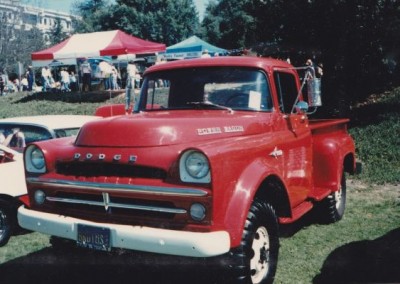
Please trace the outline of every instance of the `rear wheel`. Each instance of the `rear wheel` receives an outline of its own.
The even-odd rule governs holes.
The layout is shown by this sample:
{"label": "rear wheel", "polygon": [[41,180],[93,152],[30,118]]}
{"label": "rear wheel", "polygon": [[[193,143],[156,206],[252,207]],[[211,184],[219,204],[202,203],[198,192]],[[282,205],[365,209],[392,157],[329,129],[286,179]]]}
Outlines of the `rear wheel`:
{"label": "rear wheel", "polygon": [[333,223],[341,220],[343,216],[345,211],[346,199],[346,179],[344,171],[342,174],[340,188],[336,191],[330,194],[327,198],[323,200],[319,206],[319,215],[322,220],[321,221],[325,223]]}
{"label": "rear wheel", "polygon": [[236,277],[235,283],[258,284],[264,284],[273,282],[277,266],[279,246],[278,227],[278,221],[274,210],[271,205],[259,200],[255,200],[250,209],[247,217],[240,247],[231,253],[235,262],[234,268]]}

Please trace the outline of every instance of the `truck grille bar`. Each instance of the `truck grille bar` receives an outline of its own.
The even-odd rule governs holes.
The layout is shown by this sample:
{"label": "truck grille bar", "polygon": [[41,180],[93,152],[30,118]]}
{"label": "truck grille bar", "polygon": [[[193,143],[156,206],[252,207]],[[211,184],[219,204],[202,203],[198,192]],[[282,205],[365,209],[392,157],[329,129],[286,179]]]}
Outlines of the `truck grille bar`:
{"label": "truck grille bar", "polygon": [[155,186],[134,185],[122,184],[103,183],[89,182],[73,181],[54,179],[32,178],[27,178],[27,183],[32,185],[45,187],[48,186],[57,186],[58,188],[79,189],[87,189],[97,191],[129,192],[133,192],[142,194],[171,196],[188,197],[204,197],[208,195],[208,192],[205,190],[189,188],[178,188]]}
{"label": "truck grille bar", "polygon": [[75,204],[98,206],[104,207],[107,212],[109,208],[116,208],[129,209],[147,211],[157,212],[164,213],[181,214],[185,214],[188,212],[184,209],[174,208],[168,208],[152,206],[148,206],[129,204],[119,203],[115,203],[110,201],[110,197],[108,193],[103,193],[103,202],[97,201],[85,200],[65,198],[51,197],[46,197],[46,200],[52,202],[66,203]]}

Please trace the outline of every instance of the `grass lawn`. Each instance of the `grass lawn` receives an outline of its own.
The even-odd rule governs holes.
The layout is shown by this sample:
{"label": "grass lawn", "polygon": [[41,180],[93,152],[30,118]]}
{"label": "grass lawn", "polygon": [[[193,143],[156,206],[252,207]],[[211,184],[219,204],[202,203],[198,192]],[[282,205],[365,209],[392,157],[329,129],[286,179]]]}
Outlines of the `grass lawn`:
{"label": "grass lawn", "polygon": [[[400,283],[400,209],[400,186],[365,186],[357,181],[349,181],[347,210],[343,219],[337,223],[329,225],[314,224],[312,213],[294,225],[282,227],[281,247],[277,273],[275,283]],[[175,260],[163,259],[154,259],[154,256],[132,256],[128,259],[113,255],[107,258],[102,255],[83,254],[79,251],[69,255],[59,254],[49,247],[49,237],[38,233],[28,233],[12,237],[8,245],[0,249],[0,274],[7,275],[6,282],[0,281],[0,283],[18,283],[33,278],[37,280],[41,277],[43,271],[56,271],[39,283],[61,283],[71,275],[71,269],[77,270],[77,266],[82,268],[100,270],[109,265],[108,270],[118,266],[119,275],[117,279],[123,280],[128,277],[135,283],[209,283],[202,280],[198,282],[176,279],[175,271],[189,277],[196,272],[196,265],[178,263],[178,267]],[[116,275],[107,275],[95,283],[105,283]],[[209,271],[199,274],[207,280]],[[74,280],[87,279],[75,276]],[[149,278],[149,269],[153,278]],[[164,276],[158,278],[157,273]]]}

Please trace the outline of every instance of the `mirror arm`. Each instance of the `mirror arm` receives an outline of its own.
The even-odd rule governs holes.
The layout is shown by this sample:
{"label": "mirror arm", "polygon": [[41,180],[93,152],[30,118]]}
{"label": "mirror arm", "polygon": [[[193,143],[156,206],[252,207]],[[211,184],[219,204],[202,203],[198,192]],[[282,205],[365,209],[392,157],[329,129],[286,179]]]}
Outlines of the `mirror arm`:
{"label": "mirror arm", "polygon": [[[307,70],[303,79],[302,85],[301,86],[296,97],[296,99],[291,110],[291,113],[294,113],[294,111],[299,100],[300,96],[302,93],[303,89],[306,84],[306,83],[309,78],[312,79],[312,75],[310,71],[308,70]],[[316,111],[315,109],[314,113]]]}

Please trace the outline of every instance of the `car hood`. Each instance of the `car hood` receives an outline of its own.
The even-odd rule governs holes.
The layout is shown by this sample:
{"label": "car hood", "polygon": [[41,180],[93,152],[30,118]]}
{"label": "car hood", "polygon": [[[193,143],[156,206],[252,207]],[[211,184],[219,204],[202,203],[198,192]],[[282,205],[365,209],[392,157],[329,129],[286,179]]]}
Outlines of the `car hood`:
{"label": "car hood", "polygon": [[250,112],[233,113],[229,111],[182,111],[163,111],[140,113],[131,115],[119,116],[91,122],[82,127],[75,143],[76,146],[122,147],[145,147],[169,145],[214,139],[256,134],[261,132],[264,124],[258,119],[254,119],[259,114]]}

